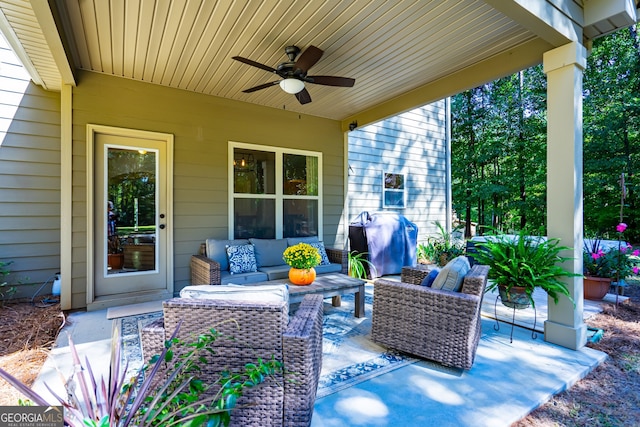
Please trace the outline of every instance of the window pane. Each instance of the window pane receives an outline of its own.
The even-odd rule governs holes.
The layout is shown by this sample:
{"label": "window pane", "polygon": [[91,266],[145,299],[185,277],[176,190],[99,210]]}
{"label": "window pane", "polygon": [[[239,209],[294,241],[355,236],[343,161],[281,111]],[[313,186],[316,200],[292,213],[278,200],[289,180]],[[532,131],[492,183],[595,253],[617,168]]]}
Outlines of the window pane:
{"label": "window pane", "polygon": [[283,205],[284,222],[283,237],[318,236],[318,200],[304,200],[296,199],[294,200],[284,200]]}
{"label": "window pane", "polygon": [[385,173],[384,180],[385,189],[404,189],[404,178],[403,174],[399,174]]}
{"label": "window pane", "polygon": [[404,196],[403,198],[404,193],[401,191],[384,191],[384,206],[387,207],[404,208]]}
{"label": "window pane", "polygon": [[156,269],[155,253],[156,229],[156,173],[157,163],[156,152],[132,149],[108,148],[107,159],[108,180],[107,227],[107,273],[112,274],[133,271],[148,271]]}
{"label": "window pane", "polygon": [[314,156],[309,156],[289,154],[283,154],[283,193],[286,195],[318,195],[318,158]]}
{"label": "window pane", "polygon": [[233,163],[234,171],[234,193],[257,194],[275,194],[275,153],[262,151],[234,148],[234,155]]}
{"label": "window pane", "polygon": [[271,199],[234,199],[234,238],[248,238],[252,237],[259,238],[275,238],[275,200]]}

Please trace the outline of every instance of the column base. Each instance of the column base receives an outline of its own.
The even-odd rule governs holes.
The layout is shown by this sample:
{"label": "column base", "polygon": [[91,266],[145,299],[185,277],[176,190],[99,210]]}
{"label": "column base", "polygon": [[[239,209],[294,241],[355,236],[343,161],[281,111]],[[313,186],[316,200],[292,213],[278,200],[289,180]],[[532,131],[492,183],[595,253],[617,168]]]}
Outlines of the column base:
{"label": "column base", "polygon": [[545,341],[565,347],[574,350],[578,350],[583,347],[584,347],[587,341],[587,328],[586,324],[582,323],[576,327],[572,327],[547,320],[544,323],[544,335]]}

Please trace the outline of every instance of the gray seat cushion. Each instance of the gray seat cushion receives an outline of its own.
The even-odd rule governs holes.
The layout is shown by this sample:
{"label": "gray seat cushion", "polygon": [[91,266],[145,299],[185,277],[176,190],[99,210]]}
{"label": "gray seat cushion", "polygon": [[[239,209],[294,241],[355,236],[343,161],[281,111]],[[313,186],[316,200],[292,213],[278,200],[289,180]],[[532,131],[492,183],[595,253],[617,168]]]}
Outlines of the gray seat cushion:
{"label": "gray seat cushion", "polygon": [[287,264],[276,266],[262,267],[258,270],[267,274],[269,280],[284,279],[288,278],[288,275],[290,268]]}
{"label": "gray seat cushion", "polygon": [[232,284],[244,284],[255,283],[269,280],[267,274],[260,272],[241,273],[232,275],[229,271],[221,271],[221,285]]}
{"label": "gray seat cushion", "polygon": [[219,240],[210,238],[206,240],[206,247],[207,257],[219,263],[221,271],[225,271],[229,270],[229,266],[227,254],[226,247],[232,245],[240,245],[249,244],[249,241],[245,239],[227,240]]}
{"label": "gray seat cushion", "polygon": [[287,239],[256,239],[252,238],[248,240],[254,247],[254,251],[258,268],[283,265],[285,264],[283,257],[284,252],[288,246]]}
{"label": "gray seat cushion", "polygon": [[330,263],[330,264],[316,266],[315,269],[317,274],[321,274],[337,272],[341,272],[342,268],[341,264],[334,263]]}
{"label": "gray seat cushion", "polygon": [[288,244],[288,246],[292,246],[299,243],[318,243],[320,239],[316,236],[309,236],[307,237],[291,237],[287,238]]}

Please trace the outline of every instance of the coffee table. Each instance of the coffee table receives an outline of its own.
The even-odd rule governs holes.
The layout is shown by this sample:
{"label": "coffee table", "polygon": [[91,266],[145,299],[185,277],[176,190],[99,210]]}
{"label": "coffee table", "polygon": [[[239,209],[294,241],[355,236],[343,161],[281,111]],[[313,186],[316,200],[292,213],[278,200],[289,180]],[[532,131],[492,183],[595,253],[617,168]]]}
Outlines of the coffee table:
{"label": "coffee table", "polygon": [[322,294],[324,298],[332,297],[332,305],[338,308],[341,304],[341,296],[353,293],[355,306],[354,316],[359,318],[365,316],[365,292],[364,287],[365,283],[362,279],[357,279],[341,273],[329,273],[318,275],[312,284],[301,286],[292,284],[289,280],[284,279],[262,282],[265,284],[270,284],[279,283],[288,285],[290,304],[298,303],[302,301],[304,295],[311,294]]}

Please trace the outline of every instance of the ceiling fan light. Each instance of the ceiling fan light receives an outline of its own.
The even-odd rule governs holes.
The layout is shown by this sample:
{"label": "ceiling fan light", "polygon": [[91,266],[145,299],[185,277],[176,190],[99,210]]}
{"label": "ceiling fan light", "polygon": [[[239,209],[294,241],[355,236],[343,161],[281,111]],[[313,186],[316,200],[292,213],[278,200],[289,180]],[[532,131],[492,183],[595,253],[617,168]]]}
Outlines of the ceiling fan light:
{"label": "ceiling fan light", "polygon": [[300,80],[293,78],[286,78],[279,82],[280,87],[286,92],[290,94],[297,94],[305,88],[304,82]]}

